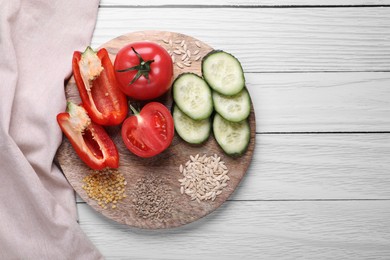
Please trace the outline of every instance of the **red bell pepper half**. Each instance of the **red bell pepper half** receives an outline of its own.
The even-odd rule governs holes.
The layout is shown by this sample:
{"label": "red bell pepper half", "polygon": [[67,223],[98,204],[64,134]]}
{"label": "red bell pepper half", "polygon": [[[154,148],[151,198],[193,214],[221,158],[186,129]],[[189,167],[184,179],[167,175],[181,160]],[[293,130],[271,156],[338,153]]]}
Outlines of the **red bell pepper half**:
{"label": "red bell pepper half", "polygon": [[128,111],[127,99],[125,94],[120,89],[117,82],[113,66],[108,54],[107,50],[103,48],[96,52],[91,47],[87,47],[83,53],[76,51],[74,53],[72,63],[73,73],[75,80],[82,102],[90,117],[95,123],[102,125],[118,125],[126,118]]}
{"label": "red bell pepper half", "polygon": [[61,129],[72,145],[81,160],[91,168],[97,170],[101,170],[105,168],[118,168],[119,164],[119,155],[115,145],[103,127],[93,122],[89,117],[85,109],[81,106],[79,106],[71,102],[68,102],[66,112],[57,115],[57,121]]}

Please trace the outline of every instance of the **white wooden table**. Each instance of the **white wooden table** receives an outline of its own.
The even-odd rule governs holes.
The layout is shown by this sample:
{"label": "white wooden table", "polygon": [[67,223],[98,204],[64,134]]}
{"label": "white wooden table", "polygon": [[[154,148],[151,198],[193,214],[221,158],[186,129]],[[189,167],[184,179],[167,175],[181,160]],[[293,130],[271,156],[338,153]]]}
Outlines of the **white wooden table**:
{"label": "white wooden table", "polygon": [[192,1],[166,0],[133,1],[117,0],[102,0],[92,44],[96,47],[119,35],[142,30],[158,30],[178,32],[193,36],[216,48],[231,52],[241,61],[246,74],[247,84],[255,107],[257,130],[255,154],[246,176],[232,197],[218,209],[208,216],[188,225],[179,228],[155,231],[132,228],[114,222],[97,213],[78,198],[79,223],[90,239],[108,259],[390,259],[390,0],[245,0]]}

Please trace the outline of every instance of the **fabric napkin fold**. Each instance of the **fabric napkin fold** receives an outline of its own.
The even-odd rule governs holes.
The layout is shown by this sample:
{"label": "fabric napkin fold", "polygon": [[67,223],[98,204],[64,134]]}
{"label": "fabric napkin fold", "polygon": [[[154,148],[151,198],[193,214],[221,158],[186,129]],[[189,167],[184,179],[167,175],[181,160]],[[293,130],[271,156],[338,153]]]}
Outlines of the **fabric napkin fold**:
{"label": "fabric napkin fold", "polygon": [[74,192],[62,173],[53,162],[56,151],[62,141],[62,133],[56,121],[56,114],[65,111],[66,102],[64,90],[64,82],[71,74],[71,58],[74,50],[84,50],[90,43],[97,17],[99,0],[82,1],[78,0],[0,0],[0,178],[0,259],[99,259],[104,258],[83,232],[76,220],[76,208]]}

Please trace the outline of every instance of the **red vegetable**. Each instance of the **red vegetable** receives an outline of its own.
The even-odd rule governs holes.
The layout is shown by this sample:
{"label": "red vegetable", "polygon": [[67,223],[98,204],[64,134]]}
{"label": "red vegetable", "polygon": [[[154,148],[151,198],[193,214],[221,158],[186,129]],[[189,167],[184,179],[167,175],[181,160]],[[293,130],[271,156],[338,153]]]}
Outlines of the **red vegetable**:
{"label": "red vegetable", "polygon": [[160,96],[169,90],[171,86],[173,78],[173,65],[171,57],[165,49],[156,43],[144,41],[146,42],[135,42],[127,45],[120,49],[116,56],[114,64],[115,72],[121,90],[127,95],[135,99],[142,100],[148,100],[156,98]]}
{"label": "red vegetable", "polygon": [[127,99],[125,95],[120,91],[115,75],[112,63],[108,55],[107,50],[103,48],[96,52],[89,47],[87,47],[84,53],[77,51],[74,52],[72,63],[74,77],[84,106],[93,121],[101,125],[119,125],[126,117],[128,112]]}
{"label": "red vegetable", "polygon": [[136,115],[130,117],[125,120],[122,126],[122,138],[125,145],[132,153],[145,158],[154,156],[162,152],[170,146],[174,135],[174,128],[173,119],[170,112],[163,104],[156,102],[150,102],[143,107],[139,114],[132,106],[131,108]]}
{"label": "red vegetable", "polygon": [[61,113],[57,115],[57,121],[64,134],[66,135],[81,160],[87,164],[91,169],[100,170],[106,168],[118,168],[119,164],[119,155],[115,145],[106,132],[103,127],[91,121],[86,111],[82,106],[78,106],[68,101],[67,110],[65,113]]}

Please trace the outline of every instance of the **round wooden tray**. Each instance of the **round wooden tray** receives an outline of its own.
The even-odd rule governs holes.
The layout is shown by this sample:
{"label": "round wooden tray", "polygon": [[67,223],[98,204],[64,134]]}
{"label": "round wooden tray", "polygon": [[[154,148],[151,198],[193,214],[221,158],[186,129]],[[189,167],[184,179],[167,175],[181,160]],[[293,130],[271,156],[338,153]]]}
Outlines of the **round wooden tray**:
{"label": "round wooden tray", "polygon": [[[252,158],[255,144],[255,117],[252,104],[251,113],[249,117],[251,132],[251,139],[248,149],[245,154],[237,158],[233,158],[223,153],[212,135],[203,145],[190,145],[183,141],[176,134],[170,147],[162,153],[154,157],[145,159],[133,155],[123,144],[120,133],[120,126],[106,128],[109,134],[117,145],[120,157],[119,171],[123,174],[127,182],[126,191],[127,197],[119,201],[115,209],[108,207],[104,209],[88,196],[82,187],[84,179],[91,171],[78,157],[65,136],[56,156],[58,162],[64,174],[79,196],[94,209],[110,219],[130,226],[149,229],[168,228],[180,226],[197,220],[218,208],[234,191],[245,174]],[[191,72],[201,75],[201,58],[213,49],[206,44],[192,37],[178,33],[158,31],[141,31],[120,36],[104,44],[100,48],[106,48],[113,62],[119,49],[130,42],[141,41],[152,41],[158,43],[175,56],[174,71],[174,78],[184,72]],[[228,175],[230,179],[223,191],[214,201],[208,200],[199,202],[180,192],[180,184],[178,180],[183,177],[179,170],[180,164],[185,164],[191,157],[197,154],[210,156],[217,154],[229,169]],[[138,217],[135,211],[133,203],[134,199],[134,191],[137,180],[144,178],[155,178],[159,178],[165,187],[169,187],[169,191],[175,202],[172,207],[171,217],[162,219],[151,219]],[[65,89],[67,99],[77,103],[81,101],[73,77],[68,81]],[[163,103],[170,109],[172,105],[171,92],[156,100]],[[190,54],[189,62],[180,60],[184,54],[176,51],[180,49],[187,49]],[[141,102],[136,105],[143,106]]]}

